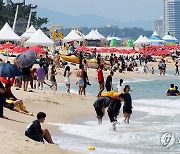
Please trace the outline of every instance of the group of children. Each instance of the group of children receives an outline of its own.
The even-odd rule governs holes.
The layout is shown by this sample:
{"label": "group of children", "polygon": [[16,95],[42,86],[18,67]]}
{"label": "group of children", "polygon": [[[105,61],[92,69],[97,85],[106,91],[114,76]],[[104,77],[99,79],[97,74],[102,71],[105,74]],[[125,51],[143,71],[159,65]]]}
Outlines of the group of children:
{"label": "group of children", "polygon": [[124,89],[124,93],[120,94],[119,97],[115,98],[105,97],[100,97],[95,101],[93,105],[95,109],[97,115],[98,123],[101,124],[102,122],[102,118],[104,117],[105,113],[105,109],[108,108],[107,110],[110,121],[113,125],[113,129],[115,130],[116,129],[117,119],[118,114],[119,116],[121,106],[123,102],[123,107],[124,121],[125,123],[129,123],[130,117],[132,113],[132,99],[130,93],[129,95],[130,87],[129,85],[126,85]]}

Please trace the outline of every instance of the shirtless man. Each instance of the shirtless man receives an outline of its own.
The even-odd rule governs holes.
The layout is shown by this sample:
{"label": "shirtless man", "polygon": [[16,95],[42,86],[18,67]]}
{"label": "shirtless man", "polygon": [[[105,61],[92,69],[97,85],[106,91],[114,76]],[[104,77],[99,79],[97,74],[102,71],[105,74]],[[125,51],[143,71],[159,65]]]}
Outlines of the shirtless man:
{"label": "shirtless man", "polygon": [[79,95],[82,95],[84,90],[84,85],[83,72],[83,64],[82,66],[80,63],[79,68],[76,75],[78,78],[77,84],[79,85]]}

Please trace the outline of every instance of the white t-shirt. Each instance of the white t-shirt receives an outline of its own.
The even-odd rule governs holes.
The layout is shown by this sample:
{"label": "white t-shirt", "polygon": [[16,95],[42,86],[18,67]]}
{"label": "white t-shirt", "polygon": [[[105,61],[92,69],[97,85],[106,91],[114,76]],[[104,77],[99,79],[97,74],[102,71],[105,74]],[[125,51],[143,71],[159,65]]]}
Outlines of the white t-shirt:
{"label": "white t-shirt", "polygon": [[123,84],[120,86],[119,82],[117,86],[118,93],[120,93],[124,92],[124,85]]}

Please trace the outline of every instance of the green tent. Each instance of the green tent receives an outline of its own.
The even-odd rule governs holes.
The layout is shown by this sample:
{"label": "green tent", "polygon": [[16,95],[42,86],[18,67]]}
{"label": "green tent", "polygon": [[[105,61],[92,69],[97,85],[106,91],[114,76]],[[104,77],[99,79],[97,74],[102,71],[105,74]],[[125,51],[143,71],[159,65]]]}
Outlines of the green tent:
{"label": "green tent", "polygon": [[110,45],[110,47],[117,47],[118,46],[117,41],[116,39],[112,39]]}
{"label": "green tent", "polygon": [[134,40],[128,40],[126,46],[129,47],[133,47],[134,45]]}

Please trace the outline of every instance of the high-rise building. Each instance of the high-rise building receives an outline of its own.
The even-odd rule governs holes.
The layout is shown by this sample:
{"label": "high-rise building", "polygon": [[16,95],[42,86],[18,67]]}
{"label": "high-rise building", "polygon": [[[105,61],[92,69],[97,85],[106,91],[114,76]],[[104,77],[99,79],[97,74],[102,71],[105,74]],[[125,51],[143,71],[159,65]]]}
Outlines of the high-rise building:
{"label": "high-rise building", "polygon": [[158,19],[160,20],[154,20],[153,29],[153,30],[157,32],[159,36],[163,37],[164,36],[163,23],[163,19]]}
{"label": "high-rise building", "polygon": [[164,0],[164,32],[165,34],[169,32],[179,40],[180,40],[180,0]]}

